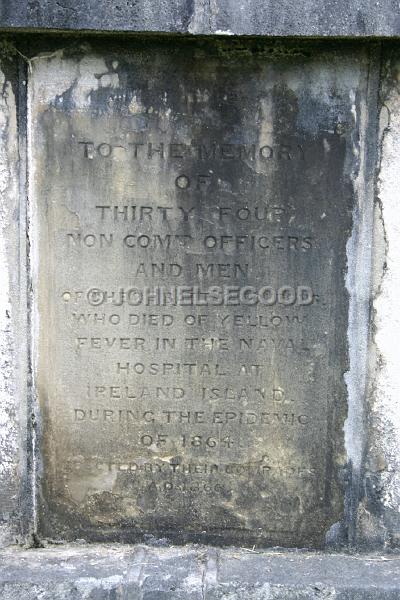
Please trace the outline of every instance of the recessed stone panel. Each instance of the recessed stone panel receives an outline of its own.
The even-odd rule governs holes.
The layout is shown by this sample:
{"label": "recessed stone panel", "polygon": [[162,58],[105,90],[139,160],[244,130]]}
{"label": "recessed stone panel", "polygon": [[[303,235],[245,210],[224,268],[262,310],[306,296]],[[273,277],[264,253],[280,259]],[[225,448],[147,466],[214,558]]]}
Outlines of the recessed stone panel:
{"label": "recessed stone panel", "polygon": [[147,533],[180,541],[189,539],[226,543],[301,546],[321,546],[330,527],[341,519],[344,501],[340,481],[343,464],[343,425],[346,414],[347,325],[348,301],[345,285],[346,245],[351,231],[355,181],[359,166],[360,94],[366,81],[364,56],[331,51],[325,55],[296,50],[289,58],[267,46],[231,47],[227,42],[205,50],[201,43],[180,45],[152,42],[123,52],[109,47],[35,59],[29,98],[31,177],[37,353],[36,380],[42,414],[41,449],[43,460],[40,511],[41,532],[49,537],[134,541]]}

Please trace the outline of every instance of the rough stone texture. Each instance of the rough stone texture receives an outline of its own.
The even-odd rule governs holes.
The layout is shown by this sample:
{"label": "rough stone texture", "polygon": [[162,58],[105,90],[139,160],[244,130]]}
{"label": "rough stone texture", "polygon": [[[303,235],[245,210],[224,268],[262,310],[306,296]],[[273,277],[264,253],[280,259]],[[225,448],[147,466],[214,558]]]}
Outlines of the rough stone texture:
{"label": "rough stone texture", "polygon": [[68,546],[64,548],[7,552],[0,553],[0,593],[3,600],[102,600],[217,600],[397,600],[400,596],[400,557],[324,555],[294,552],[268,552],[262,553],[241,549],[214,550],[206,547],[156,548],[141,546],[135,548],[98,546],[87,548]]}
{"label": "rough stone texture", "polygon": [[1,26],[7,28],[27,28],[81,30],[153,31],[185,33],[189,31],[194,14],[193,9],[193,0],[162,0],[158,2],[151,0],[135,0],[111,1],[85,0],[78,2],[67,0],[58,1],[50,0],[44,2],[38,0],[19,2],[1,0],[0,9],[0,18]]}
{"label": "rough stone texture", "polygon": [[400,9],[397,0],[384,0],[380,3],[373,0],[333,0],[329,2],[325,0],[283,0],[279,3],[274,0],[116,0],[0,0],[0,27],[7,29],[50,29],[73,30],[169,32],[199,34],[255,35],[282,36],[396,36],[400,34]]}
{"label": "rough stone texture", "polygon": [[380,160],[377,177],[377,184],[374,247],[374,274],[373,305],[371,329],[370,359],[371,377],[369,393],[371,404],[367,429],[369,438],[364,487],[365,494],[359,509],[358,536],[369,544],[380,544],[386,546],[399,546],[400,542],[400,377],[398,343],[400,332],[399,304],[400,300],[400,229],[399,206],[400,100],[400,59],[398,50],[389,46],[384,53],[381,85],[380,130],[381,137]]}
{"label": "rough stone texture", "polygon": [[370,332],[370,322],[373,251],[375,174],[378,154],[377,111],[379,88],[380,56],[379,49],[371,49],[368,83],[368,110],[363,111],[360,116],[363,121],[363,152],[359,155],[360,163],[360,175],[356,180],[357,202],[354,212],[354,224],[352,234],[348,244],[348,266],[346,278],[350,296],[348,340],[349,338],[350,369],[345,375],[349,398],[349,411],[345,428],[346,436],[346,446],[351,467],[351,478],[348,482],[349,496],[348,500],[349,520],[350,525],[348,537],[350,544],[355,544],[357,537],[357,513],[360,496],[364,494],[363,476],[365,464],[365,450],[367,442],[368,432],[366,425],[368,405],[367,394],[370,358],[369,336]]}
{"label": "rough stone texture", "polygon": [[26,301],[26,264],[25,207],[20,205],[19,175],[20,171],[19,154],[19,138],[17,127],[18,78],[15,67],[9,60],[4,59],[5,70],[0,71],[0,270],[1,283],[0,288],[0,544],[14,543],[23,530],[22,517],[26,467],[26,426],[27,354],[26,331],[27,308]]}
{"label": "rough stone texture", "polygon": [[378,3],[373,0],[358,0],[354,1],[342,0],[304,0],[297,2],[286,0],[279,2],[272,0],[256,2],[252,0],[211,0],[211,33],[225,32],[237,35],[304,36],[384,36],[399,35],[400,29],[400,8],[398,2],[390,0]]}
{"label": "rough stone texture", "polygon": [[[221,43],[206,49],[195,42],[179,48],[155,40],[128,53],[102,48],[78,54],[76,48],[34,58],[29,92],[32,229],[37,350],[35,358],[43,430],[42,531],[48,537],[129,540],[149,531],[175,539],[198,539],[221,542],[254,540],[266,545],[322,546],[332,525],[331,539],[339,534],[344,504],[342,481],[347,476],[343,432],[346,390],[343,375],[347,368],[348,295],[345,288],[346,254],[356,197],[361,212],[369,194],[358,192],[357,181],[365,179],[363,162],[369,54],[344,50],[309,52],[298,47],[290,59],[267,45],[247,54]],[[245,302],[190,305],[137,304],[131,290],[161,286],[170,291],[171,286],[232,286],[289,290],[289,301],[279,294],[265,305]],[[350,422],[349,463],[354,461],[358,423]],[[363,343],[353,327],[352,342]],[[172,319],[166,326],[160,320],[165,315]]]}
{"label": "rough stone texture", "polygon": [[[373,409],[369,415],[368,429],[363,427],[365,420],[365,405],[362,384],[353,386],[353,399],[350,403],[355,409],[346,429],[347,453],[362,475],[363,438],[367,430],[369,438],[366,468],[361,488],[363,494],[361,506],[357,507],[358,493],[350,494],[358,519],[352,540],[360,546],[377,545],[387,547],[399,546],[399,453],[398,406],[399,388],[396,349],[397,333],[397,315],[394,307],[398,301],[398,284],[397,217],[397,166],[399,127],[398,57],[390,42],[384,44],[384,67],[382,81],[382,96],[385,104],[381,112],[382,150],[375,219],[376,227],[374,244],[375,264],[375,323],[370,348],[371,385],[370,394]],[[12,77],[8,65],[2,88],[2,139],[6,141],[1,150],[2,202],[1,212],[4,225],[1,238],[3,270],[1,296],[4,322],[2,338],[3,358],[0,419],[3,429],[1,452],[5,457],[0,476],[4,478],[0,486],[0,502],[2,514],[1,537],[3,543],[11,543],[19,533],[20,475],[24,476],[24,448],[18,444],[25,438],[26,411],[20,400],[26,398],[26,336],[24,323],[26,318],[26,300],[19,292],[24,289],[25,267],[20,270],[20,260],[24,261],[26,236],[24,229],[17,231],[17,215],[24,222],[24,190],[21,188],[21,208],[17,190],[17,153],[15,103],[18,86],[10,87],[10,81],[16,82],[16,74]],[[374,102],[359,113],[361,118],[375,120]],[[379,71],[379,56],[370,62],[370,77],[377,79]],[[353,285],[359,281],[359,273],[366,275],[367,270],[355,261]],[[358,357],[359,337],[354,337],[349,331],[350,347],[353,339],[353,356]],[[358,244],[356,236],[350,252],[368,246],[368,240]],[[195,22],[200,23],[207,13],[198,9]],[[371,146],[375,144],[372,125],[367,137]],[[345,485],[356,490],[359,484],[352,478]],[[19,102],[19,110],[23,120],[24,104],[22,92]],[[28,47],[17,42],[24,56],[30,52]],[[373,173],[371,165],[364,164],[364,172]],[[360,186],[359,197],[369,199]],[[375,378],[375,358],[379,368]],[[353,374],[359,372],[354,364]],[[20,79],[20,92],[24,87]],[[19,360],[15,360],[17,347]]]}

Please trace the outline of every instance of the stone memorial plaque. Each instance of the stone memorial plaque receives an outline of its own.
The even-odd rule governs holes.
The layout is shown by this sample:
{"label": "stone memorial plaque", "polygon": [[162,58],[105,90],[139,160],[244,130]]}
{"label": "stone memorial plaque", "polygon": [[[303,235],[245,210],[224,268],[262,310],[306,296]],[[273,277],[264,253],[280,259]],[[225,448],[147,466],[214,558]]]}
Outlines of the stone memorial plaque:
{"label": "stone memorial plaque", "polygon": [[103,44],[100,49],[72,49],[35,59],[29,95],[33,276],[35,316],[35,378],[41,413],[40,445],[42,460],[39,514],[41,533],[52,538],[132,541],[150,534],[178,541],[197,540],[225,543],[320,547],[329,529],[341,519],[344,501],[340,481],[344,460],[344,423],[346,416],[347,323],[346,244],[350,236],[359,162],[360,91],[366,80],[366,60],[333,50],[325,55],[299,49],[287,54],[272,46],[224,43],[178,42],[130,42],[127,51]]}

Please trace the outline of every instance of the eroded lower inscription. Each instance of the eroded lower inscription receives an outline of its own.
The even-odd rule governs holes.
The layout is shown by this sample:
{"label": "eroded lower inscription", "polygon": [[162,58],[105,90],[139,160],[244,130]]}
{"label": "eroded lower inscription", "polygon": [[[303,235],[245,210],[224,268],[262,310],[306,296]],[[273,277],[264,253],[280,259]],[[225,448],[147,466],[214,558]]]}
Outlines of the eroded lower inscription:
{"label": "eroded lower inscription", "polygon": [[202,55],[196,46],[166,51],[155,43],[150,51],[93,53],[36,60],[30,97],[32,124],[31,148],[35,166],[31,180],[36,226],[38,342],[37,385],[43,420],[41,526],[45,535],[95,539],[136,540],[146,533],[182,539],[289,545],[321,545],[329,527],[341,518],[342,499],[338,481],[342,459],[346,356],[347,306],[344,277],[353,201],[351,179],[356,171],[357,111],[353,95],[363,66],[335,56],[329,64],[307,57],[269,62],[264,54],[247,59],[234,53]]}

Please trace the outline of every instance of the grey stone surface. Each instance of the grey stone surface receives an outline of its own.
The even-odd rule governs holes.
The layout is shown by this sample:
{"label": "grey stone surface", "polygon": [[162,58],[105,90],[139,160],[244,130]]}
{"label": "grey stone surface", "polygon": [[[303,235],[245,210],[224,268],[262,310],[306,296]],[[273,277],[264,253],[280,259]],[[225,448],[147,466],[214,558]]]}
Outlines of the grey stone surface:
{"label": "grey stone surface", "polygon": [[[24,147],[20,145],[20,133],[17,127],[17,107],[19,99],[18,70],[18,61],[10,61],[3,57],[0,78],[0,274],[1,283],[0,288],[0,545],[17,542],[26,527],[23,519],[25,515],[26,486],[27,470],[26,466],[27,372],[27,308],[26,285],[26,216],[24,204],[20,205],[21,191],[19,185],[24,161],[19,159]],[[3,54],[3,46],[0,50]]]}
{"label": "grey stone surface", "polygon": [[370,368],[370,383],[367,397],[370,403],[368,414],[368,439],[363,489],[364,493],[358,511],[358,540],[364,539],[368,545],[399,546],[400,542],[400,375],[398,355],[398,341],[400,333],[399,303],[400,285],[399,259],[400,255],[399,186],[398,182],[400,143],[400,55],[397,47],[388,45],[385,50],[382,59],[380,121],[380,152],[377,172],[375,214],[373,286],[372,293],[373,305],[369,354]]}
{"label": "grey stone surface", "polygon": [[[378,192],[375,205],[374,270],[374,320],[368,355],[359,352],[366,336],[353,336],[354,330],[350,331],[350,346],[355,360],[351,382],[350,417],[346,425],[347,451],[354,473],[345,481],[348,492],[347,516],[353,524],[352,541],[360,547],[377,546],[387,548],[399,545],[400,496],[399,471],[400,440],[398,408],[399,391],[397,349],[397,312],[392,308],[398,305],[399,276],[396,269],[400,263],[397,242],[399,238],[397,188],[399,147],[398,115],[399,97],[398,53],[394,43],[383,43],[383,66],[380,97],[385,101],[381,111],[381,154],[379,166]],[[20,161],[24,154],[24,77],[17,78],[8,63],[3,80],[1,109],[2,119],[1,129],[3,142],[1,158],[2,190],[2,284],[3,327],[2,340],[3,354],[1,404],[1,448],[3,463],[0,478],[1,541],[7,544],[14,541],[28,521],[20,519],[20,484],[25,475],[24,449],[26,414],[25,410],[26,388],[26,300],[24,296],[26,271],[24,263],[26,235],[24,227],[25,194],[19,171]],[[360,142],[362,164],[360,170],[366,177],[358,179],[358,194],[361,207],[371,205],[371,192],[364,185],[374,172],[374,148],[378,148],[374,134],[376,85],[379,74],[379,51],[372,50],[368,69],[370,89],[364,89],[365,101],[359,114],[364,141]],[[366,212],[362,210],[363,219],[357,221],[357,227],[364,227],[363,237],[354,236],[348,249],[353,278],[349,285],[354,314],[362,315],[363,327],[369,323],[364,318],[369,309],[369,297],[365,300],[365,281],[361,298],[356,286],[368,273],[368,262],[359,261],[360,250],[366,253],[371,249],[370,224],[362,224]],[[370,367],[370,388],[368,398],[363,390],[364,380],[355,381],[362,368],[356,363],[361,354]],[[273,46],[280,55],[299,52],[299,48],[286,43]],[[24,43],[16,41],[20,51],[26,58],[35,46],[31,37]],[[254,46],[243,44],[243,40],[236,40],[236,52],[253,52]],[[364,439],[368,436],[366,465],[361,460],[364,455]],[[59,57],[64,69],[69,56],[60,52]],[[42,51],[46,54],[53,52],[54,44],[50,47],[43,43]],[[198,10],[196,19],[198,24],[206,13]],[[15,65],[21,62],[10,46]],[[18,141],[16,133],[17,117],[21,127]],[[33,56],[30,67],[43,58]],[[349,53],[361,51],[353,46]],[[358,506],[359,491],[361,489],[361,502]],[[86,38],[81,46],[88,48]],[[52,81],[50,77],[46,86],[51,87]],[[230,38],[225,43],[234,45]],[[313,49],[314,55],[322,51]],[[368,400],[372,405],[369,413]]]}
{"label": "grey stone surface", "polygon": [[0,0],[0,25],[3,29],[18,28],[40,30],[52,29],[73,30],[169,32],[199,34],[255,35],[282,36],[398,36],[400,32],[400,7],[396,0],[384,0],[380,2],[373,0],[335,0],[328,2],[324,0],[283,0],[279,2],[271,0],[104,0]]}
{"label": "grey stone surface", "polygon": [[232,32],[236,35],[302,36],[398,36],[400,32],[400,6],[395,0],[386,0],[378,3],[373,0],[317,0],[302,0],[298,2],[290,0],[285,0],[278,2],[271,0],[255,2],[251,0],[217,0],[211,3],[213,32],[220,31]]}
{"label": "grey stone surface", "polygon": [[294,552],[258,552],[242,549],[217,550],[201,546],[177,548],[102,546],[83,547],[68,546],[28,551],[14,550],[0,553],[0,591],[2,600],[101,600],[218,600],[398,600],[400,596],[400,558],[395,556],[383,557],[376,555],[359,556],[329,555]]}
{"label": "grey stone surface", "polygon": [[[366,133],[362,115],[368,106],[367,73],[369,57],[363,50],[355,56],[345,49],[270,58],[268,45],[255,56],[232,52],[228,42],[206,50],[198,43],[179,48],[155,41],[126,53],[101,47],[68,54],[68,49],[32,59],[29,93],[30,137],[30,185],[36,336],[35,372],[42,420],[41,532],[48,537],[133,541],[149,531],[177,539],[308,547],[323,546],[332,525],[339,534],[345,505],[343,483],[355,454],[353,437],[345,455],[346,388],[343,373],[349,370],[347,349],[348,299],[344,275],[356,201],[363,210],[366,201],[365,174],[361,169]],[[209,288],[253,289],[253,301],[238,296],[213,302]],[[172,301],[153,300],[156,286],[177,294]],[[183,289],[202,292],[199,302],[179,300]],[[363,194],[359,199],[357,180],[363,180]],[[353,422],[348,428],[352,436],[358,427]],[[264,303],[260,290],[269,290]],[[146,289],[153,293],[148,304]]]}
{"label": "grey stone surface", "polygon": [[32,0],[20,2],[1,0],[0,9],[0,22],[3,27],[24,28],[80,30],[85,29],[114,31],[112,30],[171,32],[176,32],[180,33],[188,31],[193,13],[193,0],[162,0],[158,2],[151,0],[133,0],[111,1],[85,0],[76,2],[69,0],[53,1]]}

